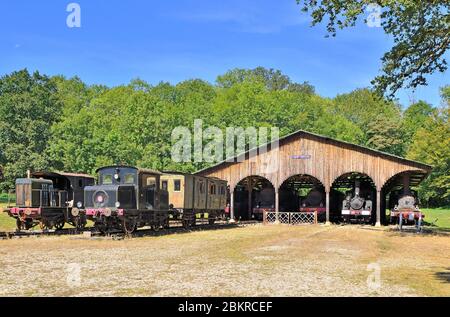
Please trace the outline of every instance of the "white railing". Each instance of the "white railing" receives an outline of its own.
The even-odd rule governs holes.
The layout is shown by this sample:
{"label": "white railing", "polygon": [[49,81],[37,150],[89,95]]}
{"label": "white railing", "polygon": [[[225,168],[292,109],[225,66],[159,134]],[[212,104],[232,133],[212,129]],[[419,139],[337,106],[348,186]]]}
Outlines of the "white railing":
{"label": "white railing", "polygon": [[277,223],[284,224],[298,225],[303,224],[317,224],[317,212],[279,212],[277,220],[277,212],[264,212],[263,222],[266,224]]}

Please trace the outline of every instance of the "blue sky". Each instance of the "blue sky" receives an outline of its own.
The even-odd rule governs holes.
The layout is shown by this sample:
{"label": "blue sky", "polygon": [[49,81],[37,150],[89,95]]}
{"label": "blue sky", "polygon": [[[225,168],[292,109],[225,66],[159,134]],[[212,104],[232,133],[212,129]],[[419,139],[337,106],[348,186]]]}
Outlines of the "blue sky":
{"label": "blue sky", "polygon": [[[370,85],[370,80],[377,75],[381,65],[380,58],[392,43],[381,28],[371,28],[362,23],[355,28],[339,32],[337,38],[325,38],[325,26],[311,28],[309,16],[301,12],[295,0],[175,0],[169,1],[119,0],[46,0],[40,1],[18,0],[12,1],[0,0],[0,75],[24,68],[40,71],[49,75],[62,74],[69,77],[77,75],[88,84],[98,83],[110,86],[125,84],[138,77],[154,84],[164,80],[174,83],[187,79],[199,78],[213,82],[217,76],[233,68],[253,68],[259,66],[279,69],[296,81],[308,81],[315,86],[318,94],[329,97]],[[402,104],[408,104],[411,99],[423,99],[437,106],[440,102],[439,88],[450,82],[449,72],[431,76],[427,87],[420,88],[414,93],[403,90],[397,95]],[[81,28],[67,28],[66,23],[67,13],[66,8],[71,1],[81,5]]]}

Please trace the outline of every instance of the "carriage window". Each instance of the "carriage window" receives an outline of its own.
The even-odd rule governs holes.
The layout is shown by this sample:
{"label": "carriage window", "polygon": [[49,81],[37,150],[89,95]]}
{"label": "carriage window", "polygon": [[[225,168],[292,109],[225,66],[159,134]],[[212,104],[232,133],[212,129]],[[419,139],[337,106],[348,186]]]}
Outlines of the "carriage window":
{"label": "carriage window", "polygon": [[211,185],[210,190],[210,194],[215,195],[216,193],[216,186],[215,185]]}
{"label": "carriage window", "polygon": [[102,180],[102,184],[105,185],[109,185],[113,183],[112,176],[113,175],[103,175]]}
{"label": "carriage window", "polygon": [[225,190],[224,186],[221,186],[220,189],[220,195],[225,195]]}
{"label": "carriage window", "polygon": [[126,174],[125,177],[125,184],[134,184],[135,180],[134,182],[134,175],[132,174]]}
{"label": "carriage window", "polygon": [[167,190],[168,188],[168,181],[164,180],[163,182],[162,180],[162,190]]}
{"label": "carriage window", "polygon": [[83,180],[81,179],[79,179],[78,183],[78,187],[81,188],[83,187]]}
{"label": "carriage window", "polygon": [[178,192],[181,191],[181,181],[179,180],[174,180],[174,191]]}
{"label": "carriage window", "polygon": [[152,176],[146,178],[146,186],[154,186],[156,185],[156,181],[155,177],[150,177]]}

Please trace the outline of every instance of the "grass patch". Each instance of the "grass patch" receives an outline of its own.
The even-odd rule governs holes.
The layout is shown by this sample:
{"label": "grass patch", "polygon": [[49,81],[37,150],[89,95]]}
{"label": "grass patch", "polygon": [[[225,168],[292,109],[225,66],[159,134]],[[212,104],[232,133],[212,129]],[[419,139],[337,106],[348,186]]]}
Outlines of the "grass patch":
{"label": "grass patch", "polygon": [[[15,219],[11,217],[5,212],[0,212],[0,231],[14,231],[16,227],[15,220]],[[0,203],[0,208],[6,208],[8,204],[4,203]]]}
{"label": "grass patch", "polygon": [[[3,204],[7,204],[8,202],[8,201],[12,203],[16,202],[15,201],[15,195],[10,195],[6,193],[0,193],[0,205]],[[9,197],[9,201],[8,199]]]}
{"label": "grass patch", "polygon": [[439,228],[440,229],[450,230],[450,208],[437,208],[433,209],[422,209],[422,211],[425,215],[425,223],[429,225],[429,224],[433,224]]}

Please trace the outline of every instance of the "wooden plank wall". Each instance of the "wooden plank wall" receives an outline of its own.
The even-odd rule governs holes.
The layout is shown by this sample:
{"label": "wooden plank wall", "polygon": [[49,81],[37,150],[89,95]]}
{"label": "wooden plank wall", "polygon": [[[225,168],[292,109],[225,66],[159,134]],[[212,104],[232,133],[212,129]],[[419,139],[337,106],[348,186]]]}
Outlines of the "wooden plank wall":
{"label": "wooden plank wall", "polygon": [[[277,188],[292,175],[307,174],[315,177],[320,180],[327,190],[331,189],[332,184],[339,176],[351,172],[357,172],[366,174],[372,178],[378,190],[392,177],[402,172],[409,171],[417,171],[427,174],[429,170],[425,169],[422,165],[383,155],[363,148],[357,148],[334,141],[311,135],[300,134],[281,141],[278,151],[273,150],[260,154],[253,158],[237,163],[224,163],[201,173],[201,175],[216,177],[228,181],[231,191],[244,178],[254,175],[265,177]],[[310,156],[310,158],[297,159],[292,156]]]}

